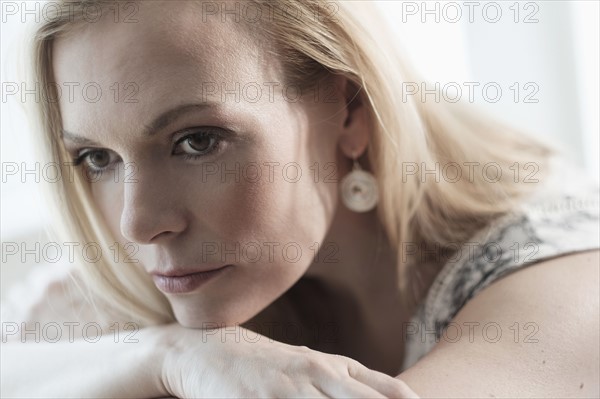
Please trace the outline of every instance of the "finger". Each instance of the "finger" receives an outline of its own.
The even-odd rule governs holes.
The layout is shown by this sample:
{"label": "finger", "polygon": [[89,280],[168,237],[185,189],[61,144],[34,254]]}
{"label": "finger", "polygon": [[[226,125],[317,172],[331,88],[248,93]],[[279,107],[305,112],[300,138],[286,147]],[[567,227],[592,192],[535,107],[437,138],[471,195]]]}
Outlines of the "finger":
{"label": "finger", "polygon": [[320,387],[320,389],[333,398],[368,398],[385,399],[385,396],[376,390],[350,377],[347,377],[343,379],[328,379],[327,381],[323,381]]}
{"label": "finger", "polygon": [[351,376],[358,381],[376,390],[388,398],[395,398],[408,399],[419,398],[419,396],[403,381],[397,378],[392,377],[386,374],[368,368],[359,363],[353,363],[353,362],[348,365],[348,369]]}

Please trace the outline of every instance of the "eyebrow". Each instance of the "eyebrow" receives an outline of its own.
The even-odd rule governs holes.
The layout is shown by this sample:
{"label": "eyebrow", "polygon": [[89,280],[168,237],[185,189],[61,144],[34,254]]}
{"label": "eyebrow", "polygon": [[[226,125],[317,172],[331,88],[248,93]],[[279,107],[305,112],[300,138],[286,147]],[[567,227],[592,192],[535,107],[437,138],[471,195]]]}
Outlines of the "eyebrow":
{"label": "eyebrow", "polygon": [[[154,119],[149,125],[145,125],[142,133],[142,137],[151,137],[174,122],[179,118],[185,114],[195,111],[195,112],[217,107],[221,104],[218,102],[202,102],[204,103],[188,104],[171,109],[164,112]],[[100,145],[99,143],[87,138],[62,129],[62,137],[76,144],[85,145]]]}

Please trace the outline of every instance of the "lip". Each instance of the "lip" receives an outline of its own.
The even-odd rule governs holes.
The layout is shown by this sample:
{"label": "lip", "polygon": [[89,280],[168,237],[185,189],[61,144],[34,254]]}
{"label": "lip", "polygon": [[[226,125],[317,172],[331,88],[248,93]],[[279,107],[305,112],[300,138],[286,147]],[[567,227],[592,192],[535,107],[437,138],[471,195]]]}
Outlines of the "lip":
{"label": "lip", "polygon": [[209,281],[220,275],[226,270],[232,267],[234,265],[226,265],[219,268],[210,270],[197,272],[175,271],[167,271],[159,273],[151,273],[156,286],[164,293],[173,294],[180,294],[192,292],[205,284]]}

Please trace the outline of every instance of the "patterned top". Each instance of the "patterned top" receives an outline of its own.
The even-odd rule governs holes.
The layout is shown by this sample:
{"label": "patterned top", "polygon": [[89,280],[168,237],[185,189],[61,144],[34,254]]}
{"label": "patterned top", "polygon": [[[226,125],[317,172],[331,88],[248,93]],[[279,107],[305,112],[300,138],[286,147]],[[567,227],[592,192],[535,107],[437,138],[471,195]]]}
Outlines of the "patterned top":
{"label": "patterned top", "polygon": [[[461,249],[454,258],[445,264],[430,287],[425,298],[418,307],[410,322],[410,326],[415,326],[415,334],[407,335],[404,360],[402,370],[409,368],[430,351],[443,335],[444,329],[464,305],[493,282],[517,270],[554,256],[592,249],[600,248],[600,193],[600,185],[582,171],[555,160],[554,172],[536,193],[521,205],[520,209],[499,219],[473,236]],[[427,333],[435,330],[436,334]]]}

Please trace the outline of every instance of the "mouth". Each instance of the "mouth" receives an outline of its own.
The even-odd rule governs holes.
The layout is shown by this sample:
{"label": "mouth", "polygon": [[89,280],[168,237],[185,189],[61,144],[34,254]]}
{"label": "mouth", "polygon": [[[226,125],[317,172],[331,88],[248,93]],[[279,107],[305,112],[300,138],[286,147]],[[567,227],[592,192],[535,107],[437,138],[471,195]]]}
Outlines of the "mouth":
{"label": "mouth", "polygon": [[153,273],[152,276],[156,286],[163,292],[169,294],[182,294],[194,291],[225,271],[234,265],[226,265],[219,268],[211,270],[198,272],[180,272],[174,271],[157,273]]}

